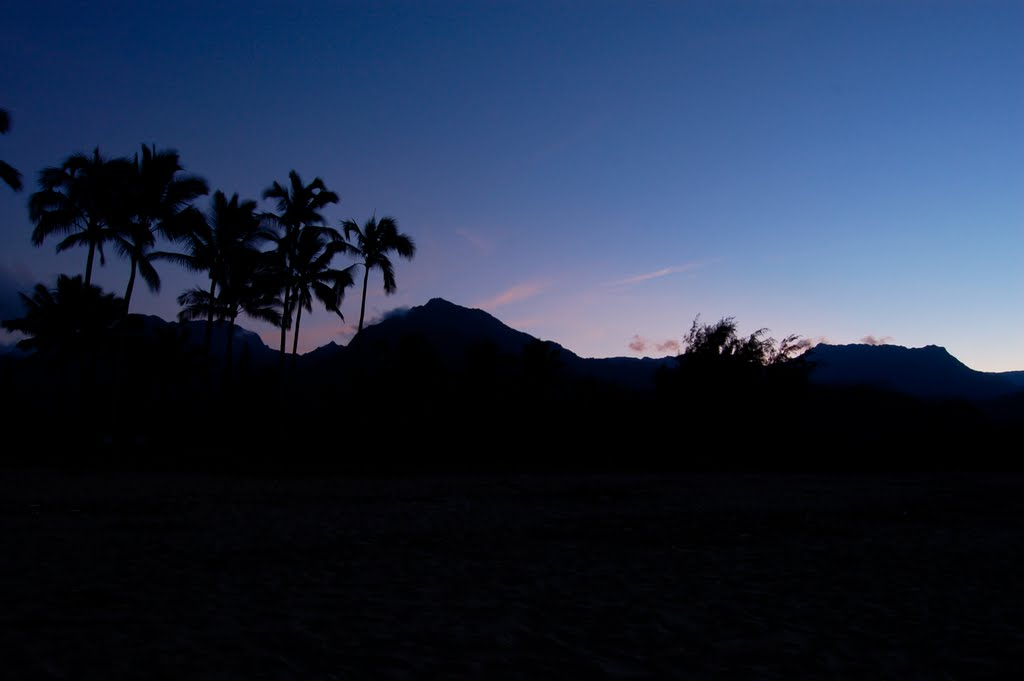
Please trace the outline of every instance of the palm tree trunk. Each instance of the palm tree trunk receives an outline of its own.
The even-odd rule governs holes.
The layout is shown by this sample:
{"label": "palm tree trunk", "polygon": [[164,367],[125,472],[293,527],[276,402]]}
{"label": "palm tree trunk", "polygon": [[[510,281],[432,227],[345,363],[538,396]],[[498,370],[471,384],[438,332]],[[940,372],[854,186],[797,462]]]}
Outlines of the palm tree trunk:
{"label": "palm tree trunk", "polygon": [[205,350],[207,354],[209,354],[212,338],[212,330],[214,311],[213,305],[216,287],[216,280],[211,279],[210,296],[208,303],[209,307],[208,311],[206,328],[205,333]]}
{"label": "palm tree trunk", "polygon": [[86,269],[85,274],[85,286],[87,287],[91,285],[91,280],[94,258],[96,245],[92,241],[89,244]]}
{"label": "palm tree trunk", "polygon": [[226,348],[225,375],[225,387],[230,383],[232,370],[233,358],[233,345],[235,322],[235,317],[231,315],[229,324]]}
{"label": "palm tree trunk", "polygon": [[136,278],[137,264],[137,260],[134,256],[131,260],[131,264],[130,275],[124,299],[124,308],[126,315],[128,312]]}
{"label": "palm tree trunk", "polygon": [[362,294],[362,299],[358,331],[361,332],[363,325],[365,310],[366,295],[367,291],[369,268],[364,263],[364,278]]}
{"label": "palm tree trunk", "polygon": [[292,366],[293,370],[295,366],[297,354],[297,345],[299,334],[302,306],[298,304],[295,319],[295,328],[293,332]]}
{"label": "palm tree trunk", "polygon": [[290,301],[290,287],[286,287],[283,305],[281,323],[280,356],[280,365],[283,370],[286,352],[286,334],[290,319],[289,309]]}

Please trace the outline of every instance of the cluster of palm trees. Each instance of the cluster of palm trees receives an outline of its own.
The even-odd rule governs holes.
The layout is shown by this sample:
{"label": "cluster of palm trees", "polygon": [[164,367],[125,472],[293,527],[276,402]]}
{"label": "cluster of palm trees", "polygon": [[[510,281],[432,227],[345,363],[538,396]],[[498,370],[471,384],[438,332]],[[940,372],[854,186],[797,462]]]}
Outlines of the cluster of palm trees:
{"label": "cluster of palm trees", "polygon": [[[34,226],[32,241],[37,247],[52,237],[59,237],[58,252],[79,246],[87,249],[83,287],[91,287],[95,257],[105,265],[105,247],[111,247],[131,264],[121,312],[127,314],[138,277],[155,293],[161,288],[156,264],[165,260],[208,275],[208,285],[187,289],[178,298],[181,320],[206,320],[206,343],[209,348],[214,321],[228,321],[227,356],[230,365],[235,323],[240,313],[279,325],[281,364],[285,362],[287,334],[292,329],[292,356],[296,356],[303,309],[310,313],[315,299],[343,319],[341,307],[346,289],[354,285],[356,267],[364,268],[359,327],[362,331],[370,269],[380,269],[386,294],[397,289],[391,253],[410,260],[416,252],[412,238],[400,232],[393,217],[371,218],[361,226],[347,219],[336,229],[329,226],[322,210],[340,199],[319,177],[306,184],[294,169],[285,184],[275,182],[263,192],[263,198],[273,202],[274,211],[260,211],[256,201],[214,191],[208,211],[198,210],[194,201],[210,192],[205,179],[185,173],[177,152],[145,145],[133,158],[104,158],[96,148],[91,154],[75,153],[58,166],[41,170],[38,190],[29,198],[29,213]],[[337,256],[350,256],[356,261],[340,269],[333,264]],[[160,242],[176,245],[180,248],[157,250]]]}

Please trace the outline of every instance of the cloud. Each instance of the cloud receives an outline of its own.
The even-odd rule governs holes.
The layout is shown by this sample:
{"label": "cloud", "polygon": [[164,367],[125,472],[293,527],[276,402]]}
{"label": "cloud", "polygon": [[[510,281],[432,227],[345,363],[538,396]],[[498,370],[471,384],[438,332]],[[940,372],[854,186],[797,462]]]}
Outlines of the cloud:
{"label": "cloud", "polygon": [[455,230],[455,234],[461,237],[471,244],[479,253],[486,254],[490,254],[493,250],[493,243],[479,234],[469,230],[459,228]]}
{"label": "cloud", "polygon": [[670,353],[676,355],[680,354],[681,350],[681,345],[678,340],[670,339],[656,345],[657,352]]}
{"label": "cloud", "polygon": [[390,319],[404,317],[409,311],[409,306],[400,306],[384,312],[379,318],[373,320],[372,323],[376,323]]}
{"label": "cloud", "polygon": [[0,264],[0,320],[17,318],[23,316],[26,311],[18,292],[28,292],[33,288],[28,275],[23,272],[17,272],[6,266]]}
{"label": "cloud", "polygon": [[635,275],[611,282],[612,285],[628,286],[663,277],[673,274],[689,271],[700,268],[705,263],[697,262],[692,262],[681,265],[666,267],[653,271]]}
{"label": "cloud", "polygon": [[531,298],[539,294],[550,285],[550,281],[529,281],[512,286],[498,294],[480,302],[476,303],[475,307],[483,309],[492,309]]}
{"label": "cloud", "polygon": [[639,335],[634,335],[628,346],[630,350],[636,353],[642,353],[650,349],[662,353],[676,355],[680,354],[681,350],[681,345],[679,341],[673,339],[669,339],[662,342],[653,342],[646,338]]}
{"label": "cloud", "polygon": [[887,344],[893,340],[893,337],[889,336],[877,337],[873,335],[867,335],[859,340],[858,343],[875,346]]}

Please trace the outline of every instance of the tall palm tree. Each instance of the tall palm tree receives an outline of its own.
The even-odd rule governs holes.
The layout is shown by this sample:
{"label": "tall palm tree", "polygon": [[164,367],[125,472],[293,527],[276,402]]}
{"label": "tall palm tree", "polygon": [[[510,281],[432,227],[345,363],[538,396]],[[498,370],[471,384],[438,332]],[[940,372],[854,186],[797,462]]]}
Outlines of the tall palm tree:
{"label": "tall palm tree", "polygon": [[194,199],[209,192],[207,182],[198,176],[184,175],[178,153],[173,150],[161,150],[143,145],[141,158],[137,153],[132,164],[132,172],[126,176],[126,203],[123,222],[119,225],[114,242],[119,252],[130,261],[130,274],[124,298],[126,313],[130,305],[137,273],[141,276],[151,291],[159,291],[161,281],[152,263],[152,251],[158,235],[175,242],[188,235],[198,214],[189,210]]}
{"label": "tall palm tree", "polygon": [[[263,238],[256,212],[256,202],[252,200],[240,200],[236,192],[229,200],[221,190],[214,192],[208,213],[204,216],[193,208],[186,209],[197,213],[189,219],[190,229],[181,239],[186,253],[156,252],[150,257],[154,260],[166,260],[174,262],[192,271],[208,273],[210,287],[204,300],[216,301],[218,287],[223,286],[230,261],[234,254],[244,250],[255,250]],[[206,319],[205,346],[209,350],[215,311],[215,305],[206,305]]]}
{"label": "tall palm tree", "polygon": [[129,163],[126,159],[104,160],[97,147],[91,156],[80,153],[73,154],[57,167],[49,167],[40,172],[40,190],[31,195],[29,202],[30,219],[36,224],[32,236],[33,245],[40,246],[50,235],[68,235],[56,245],[58,253],[76,246],[87,246],[88,250],[84,282],[85,286],[90,286],[95,253],[99,251],[101,265],[105,264],[102,244],[113,239],[116,210],[120,184]]}
{"label": "tall palm tree", "polygon": [[347,220],[342,223],[344,238],[347,244],[346,251],[360,259],[364,270],[364,278],[358,331],[362,330],[363,326],[368,279],[370,271],[375,268],[380,269],[383,275],[385,294],[390,295],[397,290],[393,264],[388,254],[392,252],[410,261],[415,255],[415,244],[409,236],[398,231],[397,221],[391,217],[383,217],[378,221],[375,216],[366,221],[361,229],[354,220]]}
{"label": "tall palm tree", "polygon": [[[22,189],[21,174],[14,168],[4,161],[0,160],[0,179],[15,191],[19,191]],[[6,134],[10,128],[10,115],[6,110],[0,109],[0,134]]]}
{"label": "tall palm tree", "polygon": [[263,198],[275,200],[277,212],[271,217],[283,232],[276,239],[277,263],[282,285],[282,305],[280,351],[282,367],[286,350],[286,334],[291,325],[291,319],[294,278],[291,271],[300,232],[308,228],[327,230],[326,221],[321,212],[326,206],[339,203],[340,199],[336,193],[328,189],[322,179],[317,177],[306,186],[297,172],[293,169],[289,173],[288,187],[276,182],[263,192]]}
{"label": "tall palm tree", "polygon": [[293,276],[292,285],[293,304],[296,310],[292,355],[294,363],[296,357],[302,310],[312,312],[312,302],[314,297],[318,300],[330,311],[337,313],[340,318],[344,320],[340,307],[344,297],[345,289],[354,285],[353,272],[355,264],[341,270],[330,268],[333,257],[345,247],[341,242],[331,239],[327,234],[314,229],[306,228],[300,232],[294,249],[292,267]]}
{"label": "tall palm tree", "polygon": [[96,349],[106,333],[121,316],[121,301],[113,294],[106,294],[98,287],[85,284],[81,275],[73,276],[59,275],[54,290],[41,283],[36,285],[31,295],[19,293],[26,310],[25,317],[2,321],[2,327],[8,330],[24,333],[30,337],[17,342],[20,349],[47,353],[55,351],[78,351]]}

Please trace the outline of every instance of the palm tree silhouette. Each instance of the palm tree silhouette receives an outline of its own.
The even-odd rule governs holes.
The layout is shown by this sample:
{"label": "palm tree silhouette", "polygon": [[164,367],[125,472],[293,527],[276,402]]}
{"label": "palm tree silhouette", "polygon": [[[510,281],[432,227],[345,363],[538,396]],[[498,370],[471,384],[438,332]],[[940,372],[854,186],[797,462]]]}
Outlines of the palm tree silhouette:
{"label": "palm tree silhouette", "polygon": [[[21,174],[14,168],[4,161],[0,160],[0,180],[3,181],[15,191],[19,191],[22,189]],[[10,128],[10,115],[6,110],[0,109],[0,134],[6,134]]]}
{"label": "palm tree silhouette", "polygon": [[187,290],[178,297],[178,303],[183,306],[178,318],[183,321],[207,318],[211,310],[219,319],[227,319],[229,323],[226,345],[226,375],[230,375],[233,358],[233,346],[237,316],[244,312],[249,317],[277,325],[281,323],[280,307],[281,302],[277,295],[277,279],[273,276],[272,267],[263,253],[255,250],[246,250],[234,255],[227,269],[220,292],[213,298],[208,291],[196,288]]}
{"label": "palm tree silhouette", "polygon": [[59,275],[55,289],[50,289],[41,283],[35,286],[31,295],[19,293],[26,310],[25,317],[2,321],[2,327],[8,330],[24,333],[29,337],[18,342],[17,347],[27,351],[32,350],[45,354],[56,351],[63,352],[96,349],[104,336],[121,316],[122,301],[113,294],[106,294],[98,287],[85,284],[81,275],[73,276]]}
{"label": "palm tree silhouette", "polygon": [[[252,200],[240,200],[236,192],[229,200],[222,191],[218,190],[213,195],[210,208],[205,217],[200,213],[190,221],[190,229],[181,239],[185,248],[186,253],[164,252],[154,252],[150,258],[154,260],[168,260],[196,272],[206,272],[210,280],[210,289],[201,300],[216,301],[218,288],[224,285],[227,271],[233,254],[246,249],[255,250],[260,242],[265,238],[259,228],[259,220],[256,214],[256,202]],[[204,305],[206,317],[205,348],[209,350],[216,305]]]}
{"label": "palm tree silhouette", "polygon": [[196,268],[202,267],[210,273],[211,285],[209,290],[193,288],[182,293],[177,300],[183,308],[178,317],[182,321],[206,318],[208,344],[214,318],[228,319],[230,323],[227,341],[227,360],[230,368],[235,322],[240,313],[276,324],[282,321],[275,307],[281,304],[276,296],[279,286],[268,255],[257,250],[256,245],[268,236],[262,229],[255,201],[247,200],[240,201],[236,193],[228,201],[222,191],[214,194],[210,212],[203,226],[197,225],[187,242],[198,246],[188,254],[160,254],[165,257]]}
{"label": "palm tree silhouette", "polygon": [[114,242],[119,252],[130,261],[130,274],[124,298],[125,312],[129,309],[137,273],[141,276],[151,291],[159,291],[161,281],[152,263],[152,251],[158,235],[172,241],[183,239],[202,216],[190,207],[193,200],[209,191],[206,181],[198,176],[179,174],[183,171],[177,151],[161,150],[143,145],[141,158],[137,153],[132,164],[132,171],[126,178],[127,189],[125,219],[118,227]]}
{"label": "palm tree silhouette", "polygon": [[409,236],[398,231],[397,221],[391,217],[383,217],[378,221],[375,216],[365,221],[362,230],[354,220],[345,220],[342,224],[343,232],[346,243],[345,251],[359,258],[364,269],[364,278],[358,331],[362,331],[364,319],[368,277],[371,270],[377,268],[381,270],[383,275],[385,293],[389,295],[394,293],[397,287],[394,274],[393,264],[388,256],[391,251],[402,257],[411,260],[415,254],[415,244]]}
{"label": "palm tree silhouette", "polygon": [[282,303],[280,353],[282,368],[286,350],[286,334],[291,325],[291,313],[293,308],[294,282],[292,268],[300,232],[309,228],[325,230],[325,219],[320,211],[328,205],[337,204],[340,200],[336,193],[328,189],[321,178],[317,177],[306,186],[297,172],[293,169],[289,173],[289,182],[287,188],[276,181],[263,192],[263,198],[276,200],[277,213],[269,216],[283,228],[283,234],[275,239],[278,274],[280,278],[283,297]]}
{"label": "palm tree silhouette", "polygon": [[40,190],[31,195],[29,202],[30,219],[36,224],[32,234],[32,243],[38,247],[51,235],[68,235],[56,245],[59,252],[78,246],[87,246],[88,250],[84,282],[85,286],[90,286],[95,252],[99,251],[101,265],[105,264],[102,244],[114,238],[115,208],[120,200],[118,196],[129,162],[125,159],[105,160],[96,147],[90,157],[79,152],[67,158],[61,166],[45,168],[40,174]]}
{"label": "palm tree silhouette", "polygon": [[352,271],[355,265],[339,270],[329,267],[335,255],[343,249],[344,244],[332,239],[324,232],[316,229],[306,228],[300,231],[294,249],[291,269],[293,276],[292,282],[293,304],[296,310],[292,355],[294,363],[296,357],[302,309],[312,312],[312,301],[315,296],[328,310],[336,313],[344,320],[340,307],[344,297],[345,289],[354,285]]}

